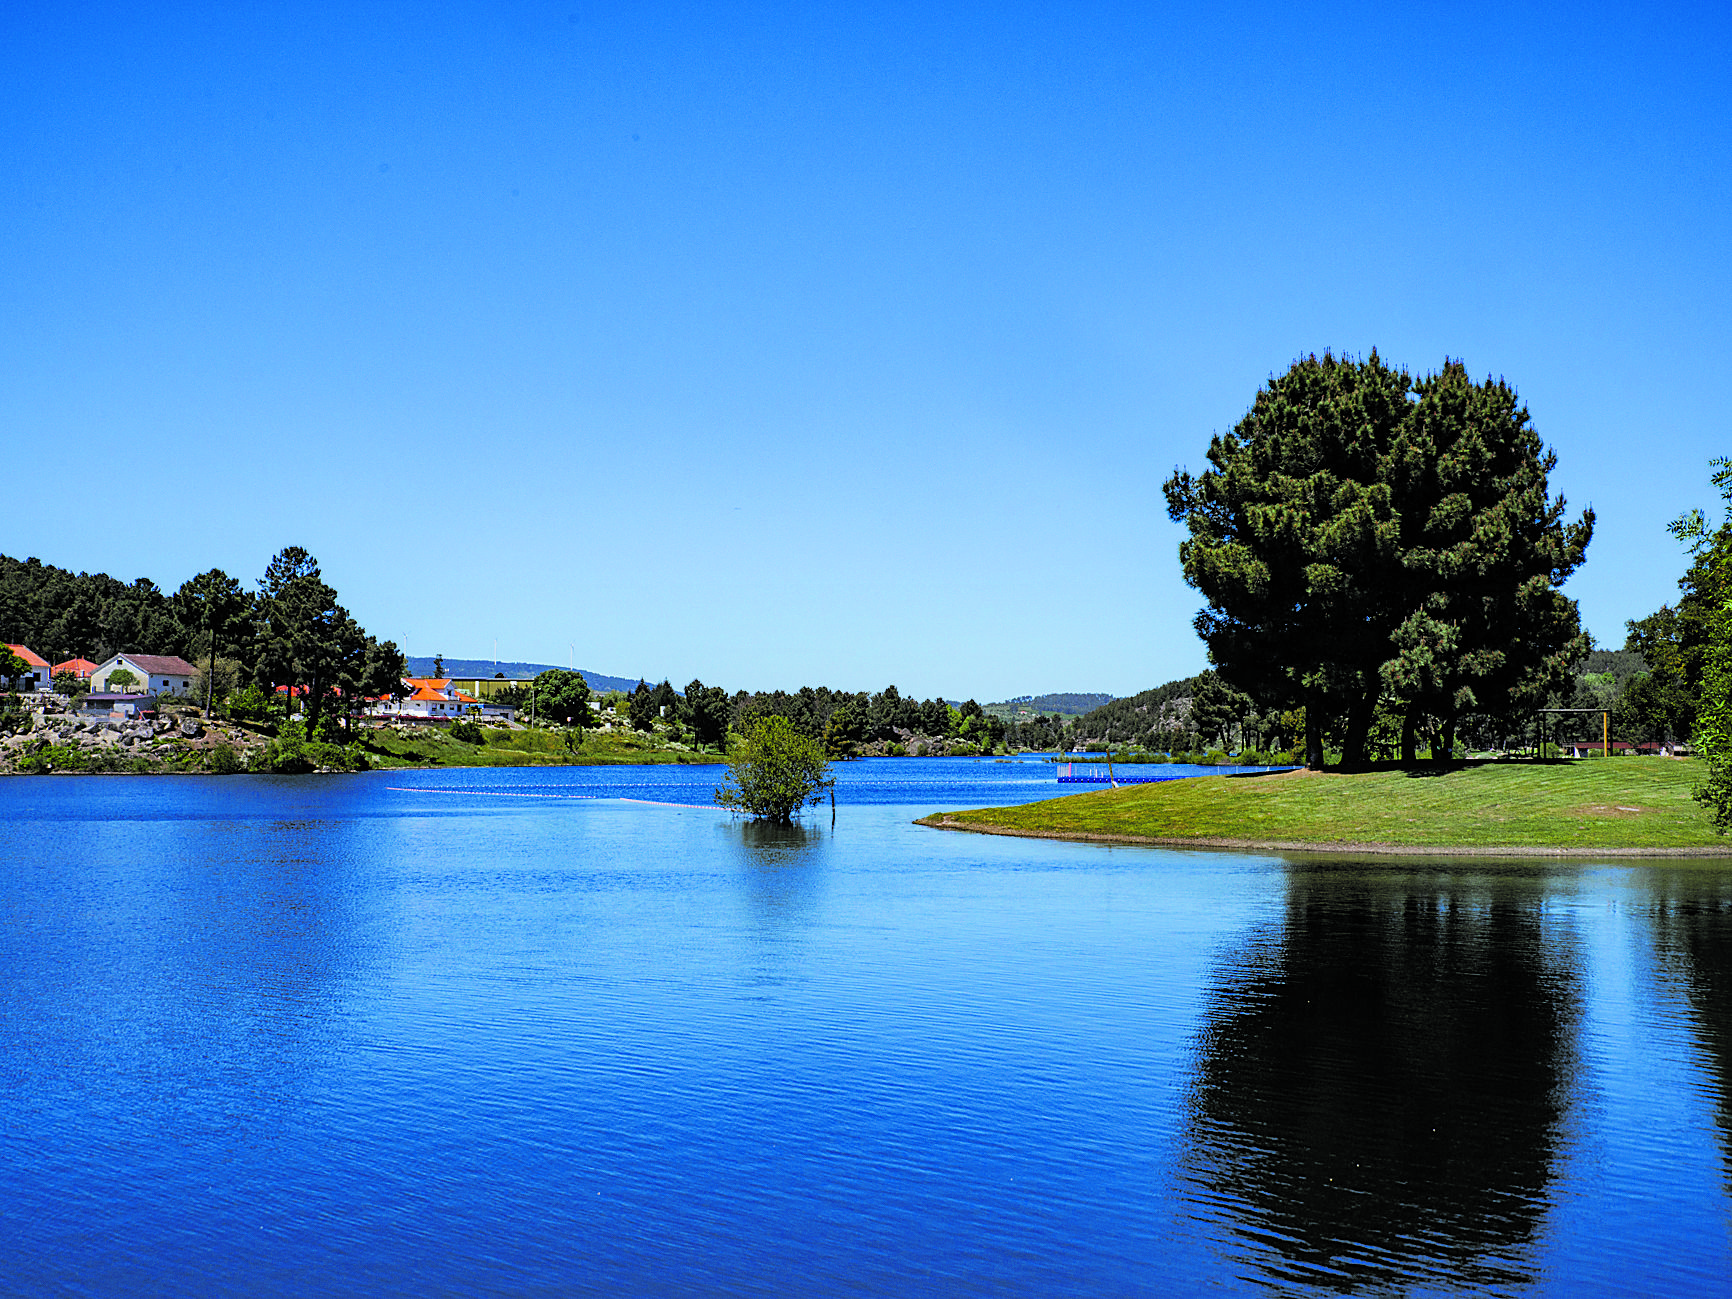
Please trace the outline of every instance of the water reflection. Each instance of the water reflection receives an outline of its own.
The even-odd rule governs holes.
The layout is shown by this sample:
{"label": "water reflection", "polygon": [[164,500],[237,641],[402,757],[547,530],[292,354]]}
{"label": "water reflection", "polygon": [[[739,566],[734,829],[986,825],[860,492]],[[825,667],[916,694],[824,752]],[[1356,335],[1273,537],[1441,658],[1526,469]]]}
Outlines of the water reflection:
{"label": "water reflection", "polygon": [[754,819],[724,823],[719,831],[730,840],[760,936],[768,936],[809,918],[820,896],[822,847],[831,831],[801,824],[779,825]]}
{"label": "water reflection", "polygon": [[1553,1176],[1581,993],[1573,962],[1546,928],[1540,891],[1518,878],[1416,877],[1293,868],[1281,923],[1230,957],[1213,997],[1190,1100],[1189,1167],[1209,1212],[1224,1219],[1238,1254],[1265,1278],[1347,1290],[1430,1279],[1483,1287],[1531,1282],[1530,1249]]}
{"label": "water reflection", "polygon": [[1728,1187],[1732,1187],[1732,882],[1723,873],[1688,870],[1653,873],[1654,902],[1651,913],[1656,947],[1670,977],[1683,992],[1692,1016],[1694,1033],[1702,1049],[1715,1092],[1714,1111],[1719,1131]]}

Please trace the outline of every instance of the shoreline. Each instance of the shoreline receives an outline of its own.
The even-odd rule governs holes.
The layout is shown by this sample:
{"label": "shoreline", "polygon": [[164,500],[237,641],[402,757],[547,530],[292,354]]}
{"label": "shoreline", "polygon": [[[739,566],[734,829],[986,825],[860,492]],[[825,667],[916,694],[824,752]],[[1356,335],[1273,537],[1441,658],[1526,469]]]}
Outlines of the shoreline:
{"label": "shoreline", "polygon": [[953,819],[953,814],[935,813],[912,822],[925,828],[1011,837],[1100,844],[1110,846],[1220,850],[1335,857],[1394,858],[1431,857],[1518,860],[1551,859],[1571,860],[1620,859],[1732,859],[1732,838],[1723,846],[1667,847],[1616,846],[1592,848],[1545,846],[1472,846],[1410,845],[1357,841],[1264,840],[1215,836],[1144,836],[1096,832],[1022,829]]}

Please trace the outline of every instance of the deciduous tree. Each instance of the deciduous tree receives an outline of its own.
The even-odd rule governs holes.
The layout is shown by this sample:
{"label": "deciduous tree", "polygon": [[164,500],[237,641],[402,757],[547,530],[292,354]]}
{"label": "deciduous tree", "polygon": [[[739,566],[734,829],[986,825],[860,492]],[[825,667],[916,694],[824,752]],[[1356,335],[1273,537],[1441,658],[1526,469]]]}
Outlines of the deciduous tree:
{"label": "deciduous tree", "polygon": [[816,804],[833,785],[822,742],[801,733],[786,717],[770,714],[754,720],[746,734],[735,741],[729,752],[729,773],[715,792],[717,805],[785,825],[803,807]]}
{"label": "deciduous tree", "polygon": [[590,709],[591,691],[586,679],[579,672],[559,669],[548,669],[535,678],[535,703],[538,714],[542,717],[582,729],[590,729],[596,724]]}

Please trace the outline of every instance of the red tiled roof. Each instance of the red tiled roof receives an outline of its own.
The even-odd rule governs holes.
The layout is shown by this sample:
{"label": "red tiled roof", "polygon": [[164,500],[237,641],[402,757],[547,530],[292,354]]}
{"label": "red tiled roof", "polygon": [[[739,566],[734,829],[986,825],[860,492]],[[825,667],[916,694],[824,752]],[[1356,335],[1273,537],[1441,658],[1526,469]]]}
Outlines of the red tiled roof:
{"label": "red tiled roof", "polygon": [[52,669],[53,675],[57,676],[65,672],[71,672],[81,679],[87,679],[90,675],[99,665],[83,658],[74,658],[56,665]]}
{"label": "red tiled roof", "polygon": [[50,667],[46,661],[22,644],[6,644],[9,650],[31,667]]}
{"label": "red tiled roof", "polygon": [[404,678],[405,682],[412,687],[444,691],[450,686],[452,678]]}

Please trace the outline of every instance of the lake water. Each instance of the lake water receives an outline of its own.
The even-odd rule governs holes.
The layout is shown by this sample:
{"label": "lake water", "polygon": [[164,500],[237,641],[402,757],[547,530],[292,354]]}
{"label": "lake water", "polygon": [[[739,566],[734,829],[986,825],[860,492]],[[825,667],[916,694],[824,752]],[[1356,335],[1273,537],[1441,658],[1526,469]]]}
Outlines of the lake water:
{"label": "lake water", "polygon": [[1068,844],[930,831],[909,823],[926,812],[1052,796],[1051,766],[911,758],[844,765],[836,802],[790,832],[735,821],[706,806],[717,768],[470,770],[291,779],[13,778],[0,782],[0,1291],[22,1294],[380,1295],[969,1295],[1726,1293],[1731,1286],[1732,871],[1705,864],[1355,864]]}

